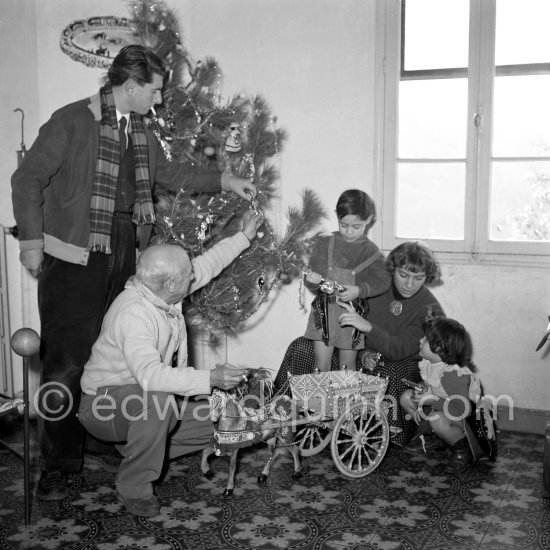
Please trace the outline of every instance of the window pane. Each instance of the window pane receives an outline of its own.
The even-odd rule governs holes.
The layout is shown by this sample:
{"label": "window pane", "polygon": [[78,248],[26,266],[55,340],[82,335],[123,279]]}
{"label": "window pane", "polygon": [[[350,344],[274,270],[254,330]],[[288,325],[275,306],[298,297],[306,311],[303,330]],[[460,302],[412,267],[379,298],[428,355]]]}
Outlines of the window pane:
{"label": "window pane", "polygon": [[496,0],[496,30],[495,61],[496,65],[503,65],[531,63],[547,63],[549,59],[548,53],[550,49],[550,34],[547,29],[550,19],[550,2],[546,0]]}
{"label": "window pane", "polygon": [[550,162],[493,162],[491,194],[490,233],[491,240],[521,241],[543,241],[550,242]]}
{"label": "window pane", "polygon": [[464,238],[465,171],[465,163],[447,163],[443,164],[429,163],[399,163],[396,205],[396,236],[400,238],[443,239],[455,240]]}
{"label": "window pane", "polygon": [[504,76],[495,78],[494,91],[494,105],[493,156],[497,157],[510,156],[550,156],[550,75],[533,75],[529,76]]}
{"label": "window pane", "polygon": [[405,29],[405,70],[414,70],[468,67],[468,52],[469,2],[465,0],[406,0]]}
{"label": "window pane", "polygon": [[467,95],[467,78],[453,79],[423,80],[401,81],[399,89],[399,123],[398,154],[400,158],[465,158],[466,145]]}

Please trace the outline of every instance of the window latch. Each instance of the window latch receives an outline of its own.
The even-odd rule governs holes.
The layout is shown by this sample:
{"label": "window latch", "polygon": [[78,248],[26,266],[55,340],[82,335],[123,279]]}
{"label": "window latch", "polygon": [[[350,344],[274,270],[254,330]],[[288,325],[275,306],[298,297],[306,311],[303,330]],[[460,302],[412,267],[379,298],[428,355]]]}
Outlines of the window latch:
{"label": "window latch", "polygon": [[477,112],[474,116],[473,118],[474,126],[479,129],[481,127],[482,121],[482,117],[481,113]]}

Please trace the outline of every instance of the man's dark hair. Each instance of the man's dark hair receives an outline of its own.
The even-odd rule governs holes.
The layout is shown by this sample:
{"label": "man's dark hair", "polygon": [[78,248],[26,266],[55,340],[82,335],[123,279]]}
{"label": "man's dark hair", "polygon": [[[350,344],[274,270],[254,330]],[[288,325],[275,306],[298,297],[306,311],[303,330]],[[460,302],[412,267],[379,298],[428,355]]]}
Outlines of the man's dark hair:
{"label": "man's dark hair", "polygon": [[128,79],[132,79],[141,86],[152,82],[154,73],[163,76],[165,72],[165,67],[163,62],[153,51],[146,47],[141,45],[127,45],[121,49],[113,61],[107,73],[107,78],[112,86],[118,86],[124,84]]}

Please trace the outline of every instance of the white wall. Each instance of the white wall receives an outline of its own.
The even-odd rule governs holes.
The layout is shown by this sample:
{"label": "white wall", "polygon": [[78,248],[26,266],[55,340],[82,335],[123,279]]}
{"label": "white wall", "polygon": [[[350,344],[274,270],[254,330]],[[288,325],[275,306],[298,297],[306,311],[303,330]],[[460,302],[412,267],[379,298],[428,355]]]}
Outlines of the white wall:
{"label": "white wall", "polygon": [[[379,186],[374,180],[373,125],[373,70],[374,0],[168,0],[180,22],[184,45],[197,60],[208,55],[217,59],[225,75],[222,95],[228,98],[236,93],[262,94],[270,104],[280,126],[287,129],[289,136],[281,156],[280,202],[274,206],[274,215],[283,228],[287,206],[298,202],[300,190],[307,186],[317,190],[328,209],[332,211],[337,197],[343,189],[357,185],[377,195]],[[547,396],[550,385],[550,356],[534,351],[550,312],[550,288],[547,267],[482,266],[473,262],[467,265],[444,264],[445,284],[435,290],[449,315],[460,319],[472,333],[480,376],[489,394],[511,394],[517,407],[550,410]],[[25,109],[27,145],[33,141],[39,127],[58,106],[94,92],[103,70],[86,68],[62,53],[59,46],[60,31],[73,20],[99,15],[129,16],[125,2],[113,0],[24,0],[4,0],[1,40],[5,54],[2,58],[2,120],[7,121],[0,131],[0,171],[0,224],[13,224],[9,194],[9,178],[15,166],[15,150],[19,148],[19,118],[11,111],[18,106]],[[299,309],[298,282],[287,286],[251,320],[249,328],[234,339],[229,337],[224,357],[233,363],[267,367],[277,370],[288,343],[304,331],[307,314]],[[11,259],[10,270],[19,269],[15,253]],[[22,322],[32,322],[32,304]],[[20,292],[20,284],[14,276],[14,297]],[[335,219],[331,219],[325,229],[335,229]],[[372,236],[377,241],[376,227]]]}
{"label": "white wall", "polygon": [[[0,16],[0,43],[2,54],[0,65],[3,77],[0,81],[1,112],[0,139],[0,224],[6,227],[12,227],[14,223],[11,205],[11,193],[10,178],[17,165],[17,151],[21,149],[21,113],[13,110],[20,107],[24,112],[24,141],[29,148],[38,130],[39,109],[37,79],[37,50],[34,2],[21,2],[11,1],[3,4]],[[6,247],[10,259],[7,264],[7,284],[10,290],[9,303],[11,332],[6,326],[6,339],[17,329],[23,326],[30,326],[38,330],[37,318],[23,320],[24,300],[30,293],[35,300],[36,293],[32,291],[34,282],[29,275],[21,270],[18,258],[18,243],[12,236],[8,235],[6,239]],[[22,359],[12,353],[14,383],[18,389],[22,387]]]}
{"label": "white wall", "polygon": [[515,267],[507,265],[480,266],[473,263],[465,265],[444,265],[444,284],[435,291],[449,315],[460,319],[471,332],[474,345],[474,358],[479,370],[479,375],[487,391],[496,396],[507,394],[511,396],[516,407],[550,410],[550,343],[542,351],[534,352],[547,325],[550,312],[550,280],[548,267]]}
{"label": "white wall", "polygon": [[[299,193],[305,186],[317,190],[329,211],[333,213],[338,195],[346,188],[360,187],[372,192],[373,115],[365,99],[373,85],[368,75],[373,71],[371,57],[373,38],[373,2],[361,0],[335,2],[331,0],[272,0],[254,3],[250,0],[216,0],[205,2],[191,1],[171,3],[178,11],[187,48],[196,59],[211,55],[217,59],[224,73],[223,94],[228,97],[240,91],[249,94],[261,93],[268,101],[281,126],[287,129],[288,137],[281,155],[280,203],[275,205],[280,227],[285,228],[287,206],[299,203]],[[305,330],[307,311],[299,308],[299,287],[297,283],[283,288],[272,304],[251,319],[248,330],[229,340],[227,359],[232,363],[266,367],[277,370],[288,344]],[[336,230],[336,216],[327,221],[326,229]],[[307,304],[312,296],[305,295]]]}

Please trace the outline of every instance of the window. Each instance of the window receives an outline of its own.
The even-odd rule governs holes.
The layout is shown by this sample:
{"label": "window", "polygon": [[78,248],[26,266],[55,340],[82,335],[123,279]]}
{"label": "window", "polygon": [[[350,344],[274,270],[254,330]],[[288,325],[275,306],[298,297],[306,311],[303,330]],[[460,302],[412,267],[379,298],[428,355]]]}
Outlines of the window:
{"label": "window", "polygon": [[379,180],[383,181],[382,218],[383,247],[389,250],[403,240],[422,239],[437,251],[489,257],[494,254],[541,256],[550,254],[550,35],[545,28],[550,18],[550,2],[546,0],[403,0],[381,2],[383,20],[377,28],[385,28],[380,82],[385,84],[377,96],[382,118],[379,128],[381,170]]}

